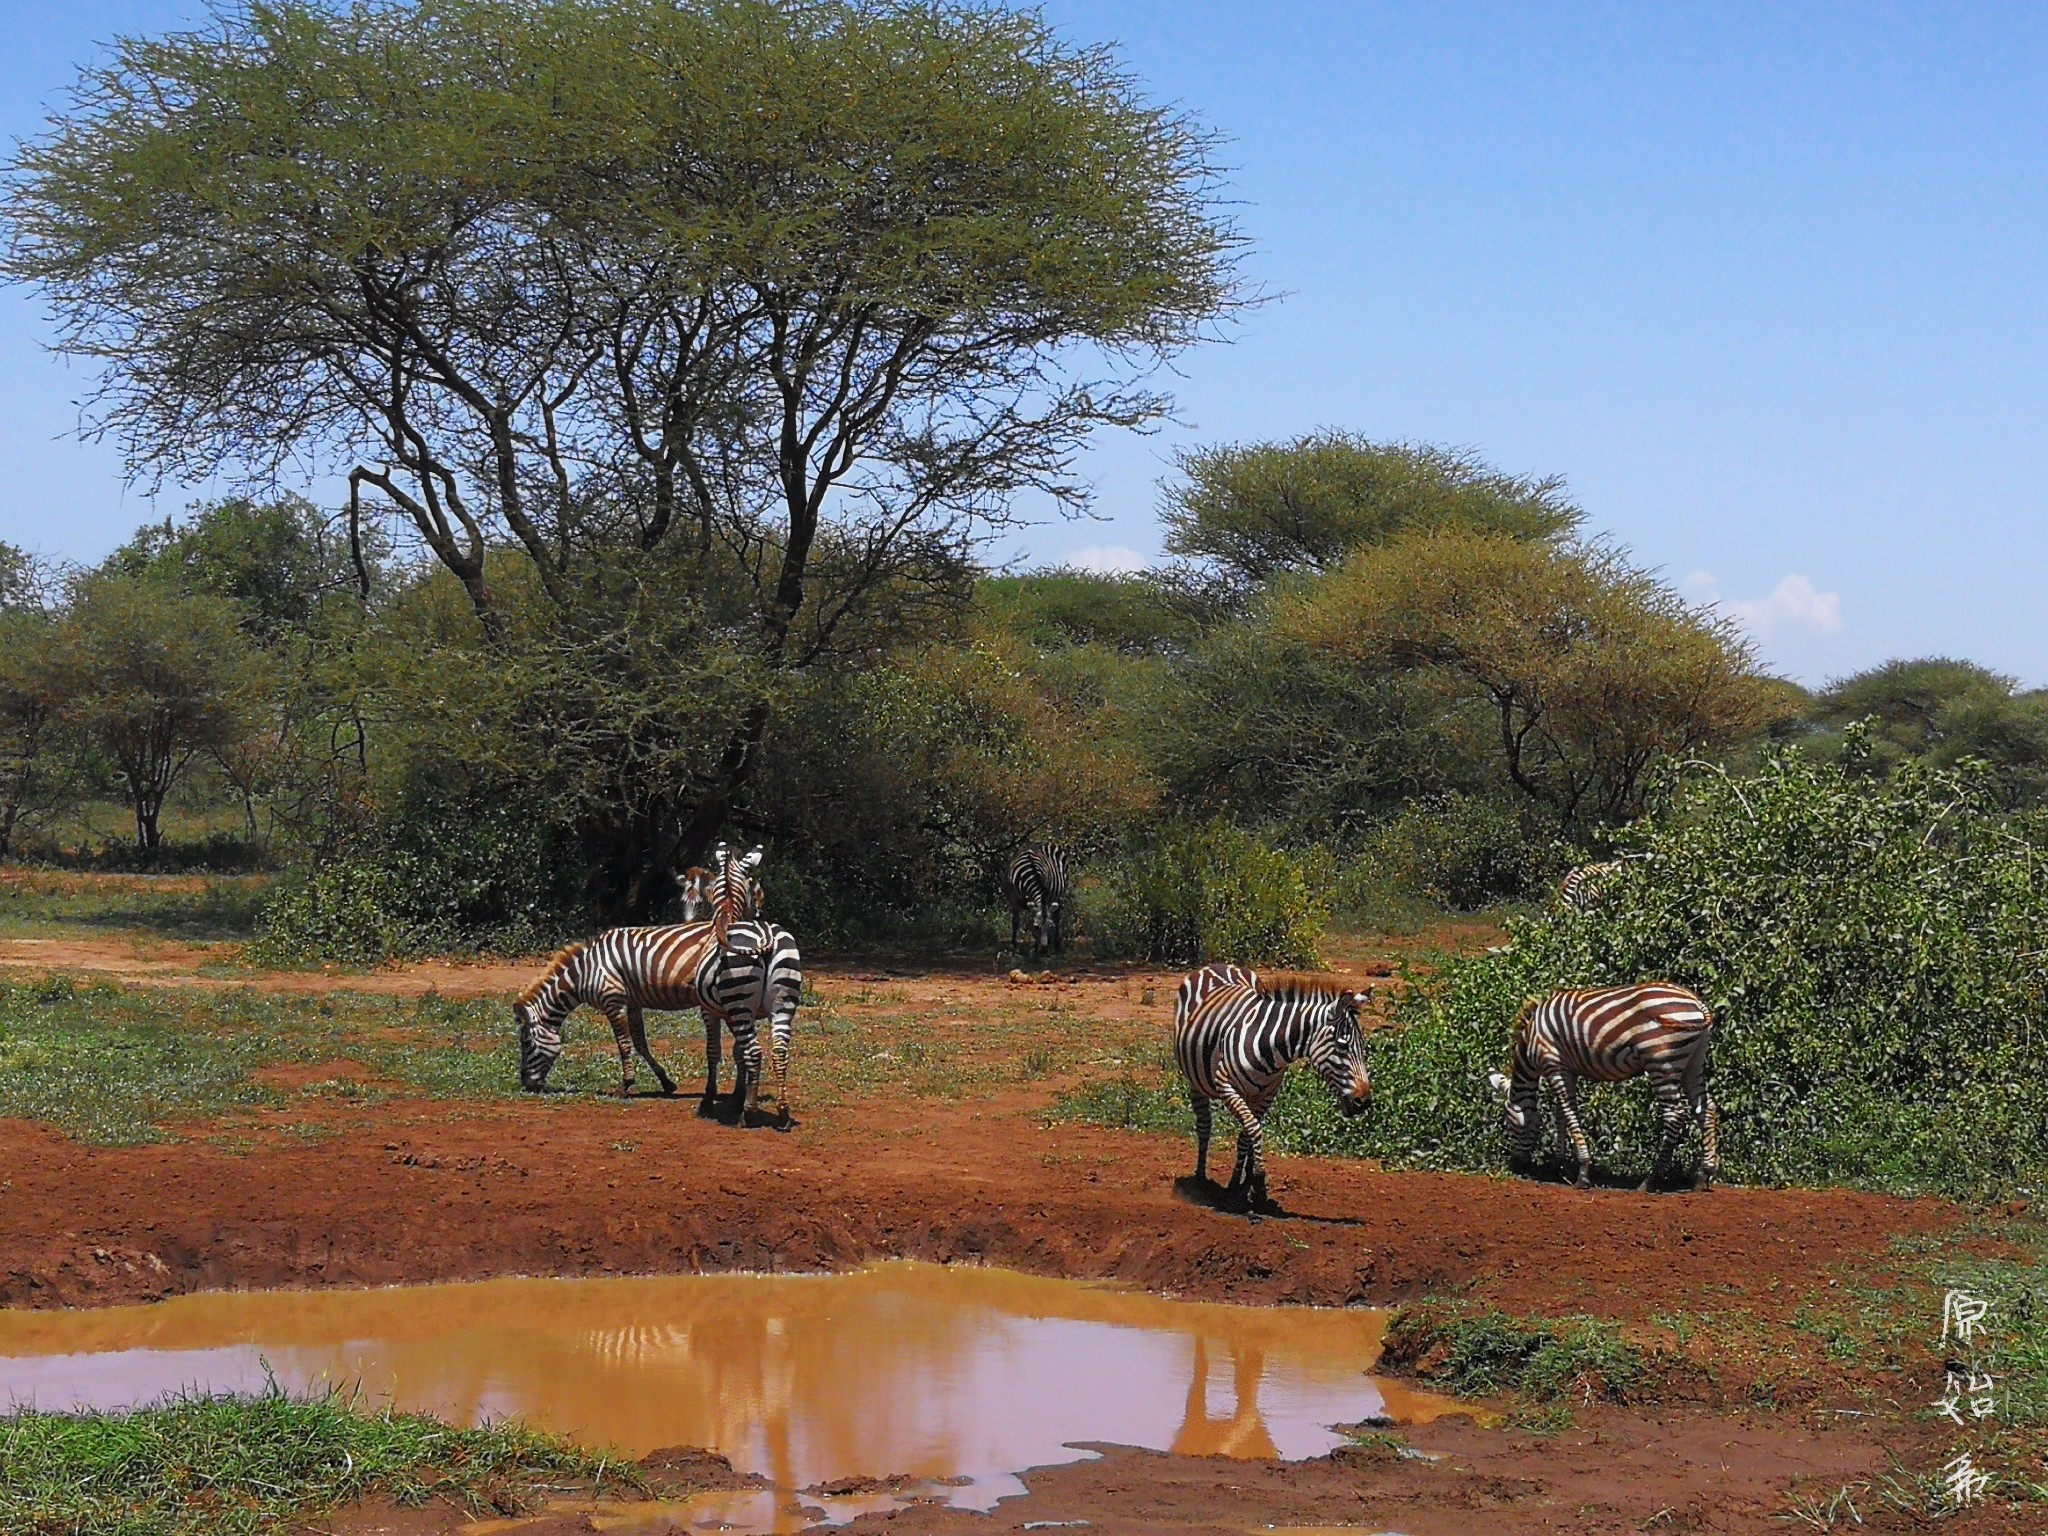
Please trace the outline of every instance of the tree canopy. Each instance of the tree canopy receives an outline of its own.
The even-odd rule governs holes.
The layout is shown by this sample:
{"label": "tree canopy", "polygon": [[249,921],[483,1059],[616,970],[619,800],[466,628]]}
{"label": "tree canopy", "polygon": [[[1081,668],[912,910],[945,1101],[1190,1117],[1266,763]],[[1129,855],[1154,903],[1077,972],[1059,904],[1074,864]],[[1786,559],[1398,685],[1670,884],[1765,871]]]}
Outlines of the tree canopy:
{"label": "tree canopy", "polygon": [[1714,754],[1766,728],[1777,696],[1762,686],[1748,645],[1729,625],[1689,608],[1675,593],[1610,550],[1595,546],[1559,547],[1495,535],[1456,531],[1413,534],[1359,557],[1296,601],[1283,627],[1311,648],[1367,668],[1413,668],[1451,692],[1481,701],[1493,715],[1500,758],[1513,785],[1552,810],[1563,828],[1631,820],[1642,813],[1647,770],[1660,758]]}
{"label": "tree canopy", "polygon": [[[967,550],[1028,489],[1081,506],[1071,456],[1095,427],[1145,423],[1168,407],[1153,371],[1240,303],[1235,232],[1218,208],[1209,137],[1185,115],[1150,103],[1108,50],[1067,45],[1035,12],[899,1],[443,0],[435,5],[274,0],[159,39],[123,40],[13,168],[7,274],[41,289],[58,314],[60,348],[104,369],[90,424],[122,442],[134,474],[172,477],[300,463],[348,474],[353,526],[390,516],[460,581],[488,634],[505,630],[492,550],[514,548],[558,608],[590,600],[575,572],[688,531],[703,558],[749,599],[752,643],[771,670],[833,658],[892,605],[964,601]],[[756,759],[772,706],[765,697],[743,710],[683,816],[683,844],[709,839]]]}
{"label": "tree canopy", "polygon": [[1177,460],[1182,478],[1169,486],[1164,511],[1168,551],[1214,568],[1226,582],[1248,590],[1289,572],[1332,570],[1361,547],[1380,545],[1404,532],[1450,529],[1536,540],[1553,539],[1576,528],[1581,516],[1558,477],[1519,476],[1499,471],[1471,451],[1428,445],[1374,442],[1356,434],[1327,429],[1289,441],[1211,446],[1184,451]]}

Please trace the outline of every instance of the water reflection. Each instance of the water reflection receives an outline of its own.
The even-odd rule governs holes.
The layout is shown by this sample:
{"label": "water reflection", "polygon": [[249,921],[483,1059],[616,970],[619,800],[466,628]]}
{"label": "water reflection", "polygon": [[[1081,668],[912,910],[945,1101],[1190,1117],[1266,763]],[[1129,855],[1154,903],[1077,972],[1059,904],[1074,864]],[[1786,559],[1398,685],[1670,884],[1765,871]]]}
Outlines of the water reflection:
{"label": "water reflection", "polygon": [[1404,1419],[1430,1418],[1451,1404],[1370,1379],[1384,1322],[1377,1312],[1209,1306],[992,1270],[890,1264],[843,1276],[516,1280],[370,1291],[201,1294],[146,1307],[51,1313],[0,1311],[0,1398],[53,1409],[133,1407],[179,1389],[259,1391],[267,1366],[287,1388],[359,1387],[367,1399],[465,1422],[510,1416],[636,1455],[669,1445],[709,1447],[788,1491],[842,1478],[968,1479],[946,1497],[982,1509],[1020,1488],[1017,1470],[1077,1458],[1076,1442],[1108,1442],[1203,1455],[1291,1459],[1324,1453],[1339,1441],[1328,1426],[1381,1413]]}

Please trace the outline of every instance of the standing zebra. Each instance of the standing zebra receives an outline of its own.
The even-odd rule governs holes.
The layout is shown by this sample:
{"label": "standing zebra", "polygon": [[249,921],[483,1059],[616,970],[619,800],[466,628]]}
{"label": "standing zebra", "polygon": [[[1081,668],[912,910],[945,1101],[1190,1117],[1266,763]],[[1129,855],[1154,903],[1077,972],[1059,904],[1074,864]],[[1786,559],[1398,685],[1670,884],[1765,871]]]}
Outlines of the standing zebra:
{"label": "standing zebra", "polygon": [[1254,1215],[1267,1200],[1262,1123],[1289,1065],[1306,1060],[1336,1096],[1347,1116],[1364,1112],[1373,1094],[1358,1016],[1371,991],[1353,991],[1325,977],[1289,975],[1255,977],[1236,968],[1215,967],[1184,977],[1177,1002],[1194,1001],[1185,1008],[1177,1006],[1175,1054],[1190,1092],[1198,1142],[1196,1178],[1206,1184],[1213,1101],[1221,1099],[1236,1116],[1241,1128],[1228,1194],[1239,1199]]}
{"label": "standing zebra", "polygon": [[1597,862],[1578,866],[1569,871],[1560,883],[1559,896],[1563,905],[1579,912],[1589,912],[1598,904],[1600,887],[1618,872],[1620,865],[1614,862]]}
{"label": "standing zebra", "polygon": [[1004,869],[1001,880],[1002,892],[1009,904],[1012,917],[1011,949],[1018,947],[1021,918],[1026,907],[1031,911],[1034,936],[1034,958],[1049,951],[1063,952],[1063,914],[1071,895],[1070,856],[1066,849],[1051,843],[1029,844],[1012,857]]}
{"label": "standing zebra", "polygon": [[1576,1187],[1589,1187],[1592,1155],[1579,1115],[1576,1088],[1579,1078],[1612,1083],[1645,1074],[1651,1081],[1661,1131],[1653,1167],[1639,1188],[1649,1191],[1683,1138],[1689,1109],[1703,1126],[1703,1155],[1695,1188],[1707,1189],[1718,1172],[1717,1111],[1706,1083],[1714,1018],[1694,993],[1665,982],[1561,992],[1526,1005],[1515,1023],[1510,1076],[1495,1071],[1489,1079],[1496,1090],[1505,1093],[1504,1126],[1518,1163],[1529,1161],[1540,1138],[1540,1089],[1548,1084],[1554,1097],[1559,1165],[1576,1167]]}
{"label": "standing zebra", "polygon": [[[709,919],[713,913],[714,889],[724,887],[730,854],[726,844],[720,844],[714,856],[719,868],[718,874],[701,866],[692,866],[678,873],[683,922],[690,923]],[[764,901],[763,887],[751,872],[760,865],[764,851],[758,846],[748,852],[739,863],[741,917],[759,917]]]}

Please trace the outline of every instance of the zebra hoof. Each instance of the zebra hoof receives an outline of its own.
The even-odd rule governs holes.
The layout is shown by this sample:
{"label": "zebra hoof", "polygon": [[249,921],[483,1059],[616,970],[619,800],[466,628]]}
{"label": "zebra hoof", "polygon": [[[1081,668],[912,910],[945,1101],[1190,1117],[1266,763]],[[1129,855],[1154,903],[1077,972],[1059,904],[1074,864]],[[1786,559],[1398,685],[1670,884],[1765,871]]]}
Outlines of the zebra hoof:
{"label": "zebra hoof", "polygon": [[1573,1187],[1578,1190],[1586,1191],[1591,1189],[1590,1169],[1581,1168],[1573,1182]]}

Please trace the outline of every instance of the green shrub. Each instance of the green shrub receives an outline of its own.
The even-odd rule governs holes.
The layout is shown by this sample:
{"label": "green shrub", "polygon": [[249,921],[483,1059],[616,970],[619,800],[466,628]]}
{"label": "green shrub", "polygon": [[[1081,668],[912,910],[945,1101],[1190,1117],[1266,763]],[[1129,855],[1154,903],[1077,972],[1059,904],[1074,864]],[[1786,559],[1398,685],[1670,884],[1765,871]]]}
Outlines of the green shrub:
{"label": "green shrub", "polygon": [[1640,1399],[1648,1378],[1644,1357],[1611,1325],[1586,1317],[1543,1320],[1519,1318],[1493,1309],[1476,1309],[1453,1302],[1431,1302],[1402,1308],[1390,1323],[1382,1355],[1381,1368],[1412,1375],[1456,1396],[1477,1397],[1515,1391],[1540,1401],[1599,1399],[1624,1403]]}
{"label": "green shrub", "polygon": [[542,949],[593,926],[575,886],[588,864],[577,855],[569,832],[509,795],[497,798],[481,792],[460,796],[420,792],[408,796],[392,811],[281,878],[264,907],[254,954],[270,963],[322,959],[362,965],[413,955],[482,949],[518,953]]}
{"label": "green shrub", "polygon": [[1520,809],[1494,799],[1450,793],[1417,800],[1376,829],[1363,848],[1362,866],[1382,884],[1393,884],[1454,910],[1469,911],[1521,896],[1568,867],[1554,840],[1533,829]]}
{"label": "green shrub", "polygon": [[[1663,979],[1697,990],[1717,1015],[1710,1082],[1721,1111],[1721,1162],[1730,1179],[1755,1183],[1840,1182],[1901,1191],[1986,1192],[2034,1185],[2048,1161],[2048,1019],[2043,1016],[2042,934],[2048,931],[2048,826],[2005,819],[1980,777],[1910,764],[1876,781],[1792,750],[1739,781],[1710,771],[1680,785],[1664,816],[1623,836],[1621,868],[1588,914],[1558,908],[1508,923],[1512,943],[1499,953],[1446,961],[1403,1002],[1408,1029],[1374,1041],[1375,1110],[1347,1125],[1309,1094],[1284,1095],[1275,1112],[1292,1144],[1431,1167],[1502,1168],[1507,1153],[1487,1072],[1505,1067],[1510,1027],[1524,1000],[1560,988]],[[1642,1168],[1654,1145],[1646,1083],[1584,1086],[1587,1129],[1602,1161]]]}
{"label": "green shrub", "polygon": [[1089,922],[1103,952],[1128,954],[1163,964],[1189,966],[1215,962],[1306,968],[1320,966],[1319,942],[1328,925],[1331,875],[1326,854],[1301,858],[1268,846],[1251,834],[1219,821],[1203,827],[1171,826],[1154,843],[1112,864]]}

